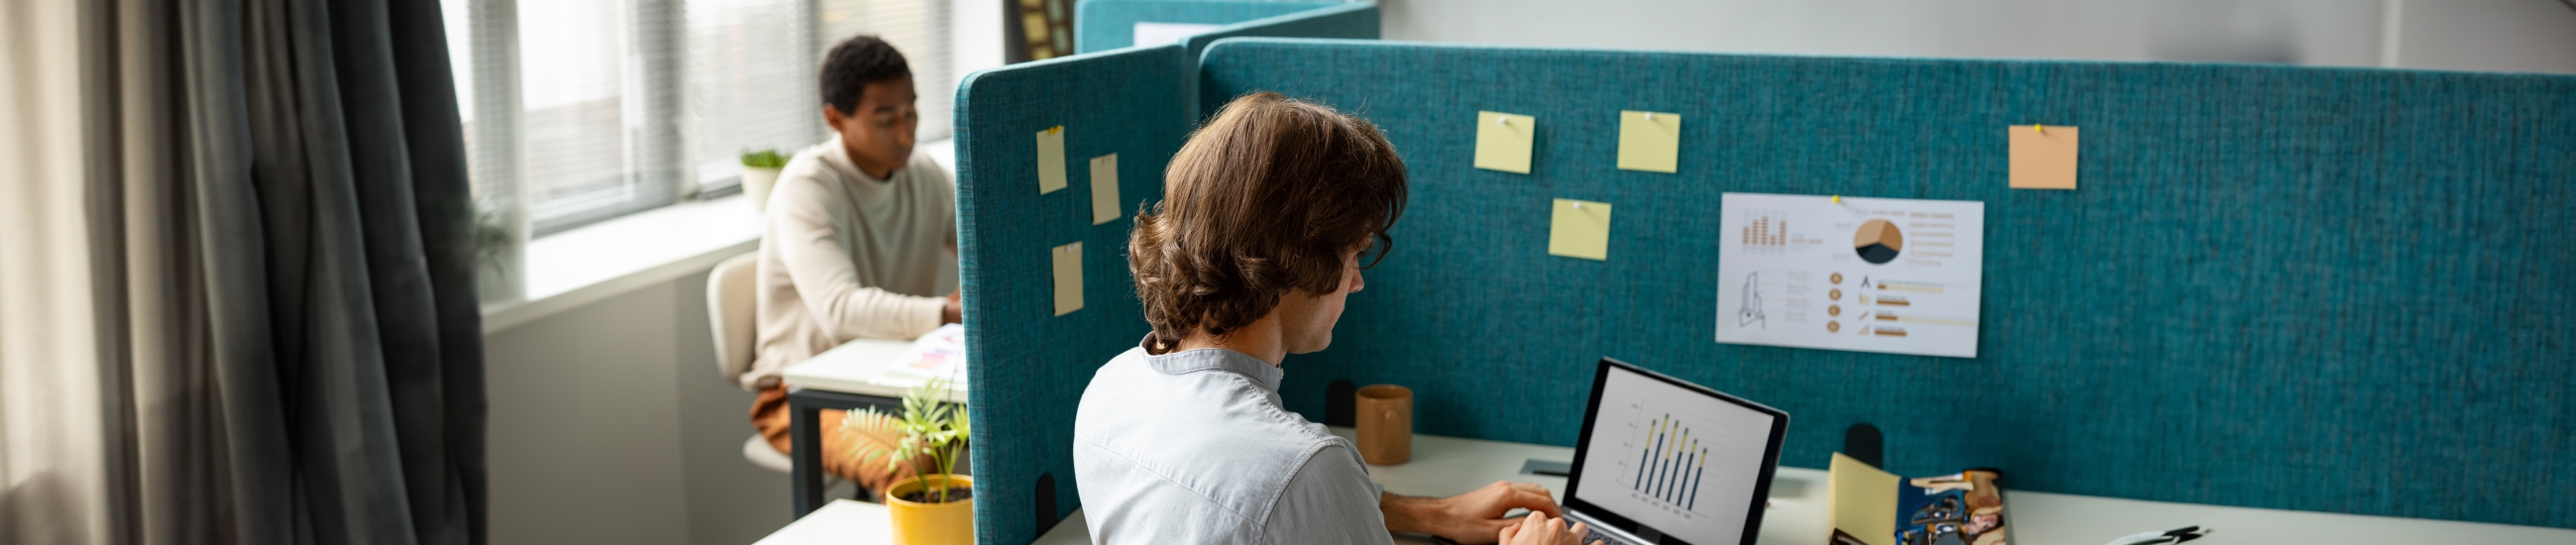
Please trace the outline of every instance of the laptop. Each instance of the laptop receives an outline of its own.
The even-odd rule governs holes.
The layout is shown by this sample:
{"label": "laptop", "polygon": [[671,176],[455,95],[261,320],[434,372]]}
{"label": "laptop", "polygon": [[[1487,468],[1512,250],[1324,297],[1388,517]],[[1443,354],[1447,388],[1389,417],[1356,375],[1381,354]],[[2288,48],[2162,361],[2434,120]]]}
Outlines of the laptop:
{"label": "laptop", "polygon": [[1790,415],[1783,411],[1605,357],[1599,363],[1561,504],[1567,518],[1589,524],[1595,535],[1584,539],[1632,545],[1754,545]]}

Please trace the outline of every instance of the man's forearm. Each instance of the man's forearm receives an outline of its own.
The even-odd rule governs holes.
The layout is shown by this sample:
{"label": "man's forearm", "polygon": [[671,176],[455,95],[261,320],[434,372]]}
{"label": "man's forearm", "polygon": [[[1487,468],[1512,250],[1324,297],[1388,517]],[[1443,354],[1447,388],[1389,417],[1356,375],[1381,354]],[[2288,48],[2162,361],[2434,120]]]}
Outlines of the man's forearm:
{"label": "man's forearm", "polygon": [[1440,519],[1436,515],[1439,510],[1440,499],[1404,496],[1381,492],[1380,509],[1388,530],[1394,532],[1436,534],[1434,523]]}

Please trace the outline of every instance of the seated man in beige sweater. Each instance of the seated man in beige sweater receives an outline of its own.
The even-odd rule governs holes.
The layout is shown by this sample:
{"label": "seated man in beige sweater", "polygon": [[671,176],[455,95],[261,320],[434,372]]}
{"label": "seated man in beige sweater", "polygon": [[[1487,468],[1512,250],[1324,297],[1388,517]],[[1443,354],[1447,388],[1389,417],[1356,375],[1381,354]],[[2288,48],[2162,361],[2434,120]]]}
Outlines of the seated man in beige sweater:
{"label": "seated man in beige sweater", "polygon": [[[836,137],[798,152],[785,166],[769,198],[758,261],[756,353],[752,371],[743,376],[744,386],[760,391],[751,413],[754,426],[781,452],[790,451],[790,414],[779,378],[784,369],[854,338],[913,339],[947,323],[961,323],[960,295],[948,288],[957,282],[942,266],[955,260],[955,193],[950,175],[928,157],[912,153],[918,119],[913,82],[903,55],[874,36],[857,36],[830,49],[821,70],[822,115]],[[893,439],[842,430],[843,411],[823,411],[823,468],[880,494],[895,477],[881,460],[861,465],[855,451],[888,447]]]}

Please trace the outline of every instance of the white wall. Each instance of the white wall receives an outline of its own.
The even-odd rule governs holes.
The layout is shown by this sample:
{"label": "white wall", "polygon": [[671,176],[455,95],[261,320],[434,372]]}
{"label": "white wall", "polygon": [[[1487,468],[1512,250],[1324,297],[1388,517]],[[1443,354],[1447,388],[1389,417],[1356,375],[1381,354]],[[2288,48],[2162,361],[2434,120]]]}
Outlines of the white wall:
{"label": "white wall", "polygon": [[759,539],[790,521],[789,477],[749,464],[739,452],[752,430],[748,418],[752,395],[717,377],[704,303],[704,271],[671,282],[636,290],[487,335],[492,543],[500,544],[612,543],[631,544],[743,544]]}
{"label": "white wall", "polygon": [[1869,56],[2257,62],[2325,66],[2382,66],[2383,36],[2396,29],[2397,67],[2576,73],[2576,10],[2554,0],[2126,0],[1827,0],[1789,1],[1717,0],[1382,0],[1387,39],[1531,46]]}
{"label": "white wall", "polygon": [[2554,0],[2526,0],[2440,1],[2414,0],[2401,3],[2403,15],[2399,17],[2397,66],[2435,69],[2576,74],[2576,9]]}

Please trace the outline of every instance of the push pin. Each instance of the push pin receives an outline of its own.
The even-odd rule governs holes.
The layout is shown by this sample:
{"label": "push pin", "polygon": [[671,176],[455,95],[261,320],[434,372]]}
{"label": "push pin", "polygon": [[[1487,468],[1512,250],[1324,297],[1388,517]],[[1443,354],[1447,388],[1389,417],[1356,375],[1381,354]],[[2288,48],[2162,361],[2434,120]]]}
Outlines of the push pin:
{"label": "push pin", "polygon": [[1653,121],[1655,113],[1651,112],[1645,112],[1643,115],[1644,120],[1649,121]]}
{"label": "push pin", "polygon": [[1577,210],[1582,209],[1582,202],[1578,201],[1573,203],[1573,208]]}
{"label": "push pin", "polygon": [[2038,124],[2034,124],[2034,131],[2041,134],[2044,134],[2044,125]]}
{"label": "push pin", "polygon": [[1498,125],[1508,125],[1508,117],[1498,116],[1497,115],[1496,120]]}
{"label": "push pin", "polygon": [[1839,194],[1831,197],[1831,202],[1839,204]]}

